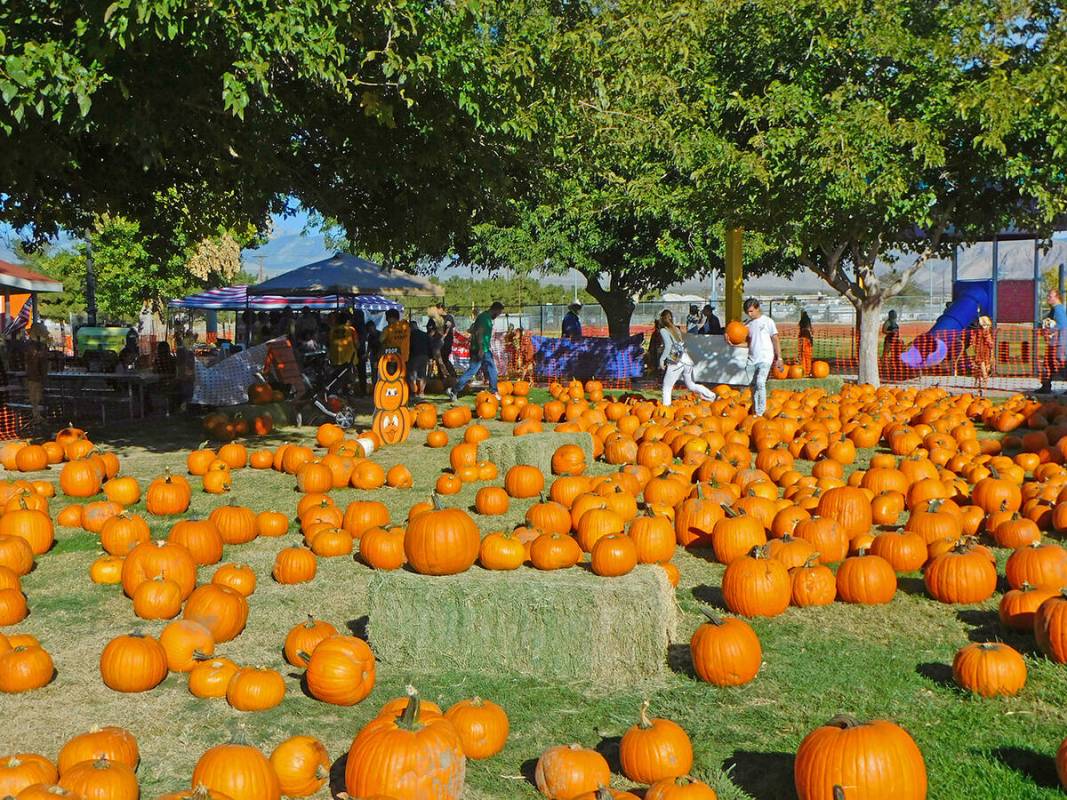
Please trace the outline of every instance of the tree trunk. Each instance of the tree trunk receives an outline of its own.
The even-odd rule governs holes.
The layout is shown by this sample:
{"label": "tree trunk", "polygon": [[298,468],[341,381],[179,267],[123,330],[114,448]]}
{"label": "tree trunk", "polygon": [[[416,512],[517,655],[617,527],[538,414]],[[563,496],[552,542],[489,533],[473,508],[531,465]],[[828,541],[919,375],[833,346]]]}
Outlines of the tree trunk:
{"label": "tree trunk", "polygon": [[601,285],[597,276],[587,277],[587,291],[599,302],[605,313],[608,324],[608,336],[613,339],[623,339],[628,337],[630,332],[630,324],[634,308],[630,293],[620,287],[616,287],[613,283],[610,287],[606,288]]}
{"label": "tree trunk", "polygon": [[860,384],[867,383],[876,387],[880,386],[879,363],[879,344],[883,299],[879,296],[874,298],[865,298],[862,304],[856,306],[859,332],[858,363],[858,380]]}

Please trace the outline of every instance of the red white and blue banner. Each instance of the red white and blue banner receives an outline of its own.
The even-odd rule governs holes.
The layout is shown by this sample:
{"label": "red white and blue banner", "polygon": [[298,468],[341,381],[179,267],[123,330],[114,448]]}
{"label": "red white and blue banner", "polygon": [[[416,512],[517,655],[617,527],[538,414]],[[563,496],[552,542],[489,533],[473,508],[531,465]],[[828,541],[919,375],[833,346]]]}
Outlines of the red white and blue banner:
{"label": "red white and blue banner", "polygon": [[337,309],[357,308],[367,313],[382,313],[388,310],[403,308],[400,303],[378,295],[288,297],[268,295],[248,295],[246,286],[234,286],[209,290],[183,298],[169,301],[167,307],[200,310],[239,310],[267,311],[289,307],[301,309],[306,308],[325,311]]}

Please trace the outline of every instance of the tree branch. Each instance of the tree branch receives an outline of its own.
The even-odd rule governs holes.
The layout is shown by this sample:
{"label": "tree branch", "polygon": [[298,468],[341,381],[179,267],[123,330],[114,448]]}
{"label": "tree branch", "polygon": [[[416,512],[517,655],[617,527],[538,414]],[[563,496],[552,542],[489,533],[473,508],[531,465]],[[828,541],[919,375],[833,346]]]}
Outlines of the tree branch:
{"label": "tree branch", "polygon": [[941,239],[948,224],[948,214],[946,213],[931,235],[929,243],[925,249],[919,255],[914,263],[900,274],[892,283],[885,287],[882,293],[882,298],[890,298],[895,296],[903,290],[914,275],[935,255]]}

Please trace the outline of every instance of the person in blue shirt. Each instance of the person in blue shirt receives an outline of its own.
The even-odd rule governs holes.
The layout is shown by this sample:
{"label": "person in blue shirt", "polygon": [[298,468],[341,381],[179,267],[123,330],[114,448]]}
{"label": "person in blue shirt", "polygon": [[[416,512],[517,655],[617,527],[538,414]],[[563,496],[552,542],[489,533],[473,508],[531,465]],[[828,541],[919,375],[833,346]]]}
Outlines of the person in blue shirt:
{"label": "person in blue shirt", "polygon": [[569,305],[567,314],[564,315],[562,322],[562,338],[576,340],[582,338],[582,327],[579,313],[582,307],[581,303],[577,301]]}
{"label": "person in blue shirt", "polygon": [[1067,362],[1067,308],[1065,308],[1057,291],[1053,290],[1048,293],[1047,298],[1050,309],[1046,317],[1046,322],[1043,326],[1047,332],[1047,343],[1045,363],[1045,367],[1042,373],[1042,384],[1038,391],[1044,393],[1050,393],[1052,389],[1052,379],[1061,380],[1064,367]]}

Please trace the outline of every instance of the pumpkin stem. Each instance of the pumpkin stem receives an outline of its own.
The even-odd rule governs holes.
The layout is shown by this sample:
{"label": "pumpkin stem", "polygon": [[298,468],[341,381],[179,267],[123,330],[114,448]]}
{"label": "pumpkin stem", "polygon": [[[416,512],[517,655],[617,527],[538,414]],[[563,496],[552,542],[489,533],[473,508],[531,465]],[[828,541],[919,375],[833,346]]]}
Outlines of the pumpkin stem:
{"label": "pumpkin stem", "polygon": [[835,727],[846,730],[861,726],[863,723],[854,716],[847,714],[838,714],[831,718],[825,725],[827,727]]}
{"label": "pumpkin stem", "polygon": [[439,511],[443,509],[440,502],[440,498],[436,491],[431,491],[431,502],[435,511]]}
{"label": "pumpkin stem", "polygon": [[610,789],[606,786],[602,786],[598,788],[596,795],[596,800],[613,800],[613,796]]}
{"label": "pumpkin stem", "polygon": [[647,699],[644,699],[641,704],[639,713],[640,715],[639,727],[643,730],[647,730],[651,728],[652,724],[647,713],[651,702]]}
{"label": "pumpkin stem", "polygon": [[720,626],[724,624],[724,620],[715,610],[710,607],[704,607],[700,609],[706,618],[708,623],[713,625]]}
{"label": "pumpkin stem", "polygon": [[833,800],[846,800],[844,789],[840,785],[835,785],[832,790],[833,796]]}
{"label": "pumpkin stem", "polygon": [[397,722],[397,727],[409,730],[416,730],[417,723],[420,709],[420,701],[417,690],[412,686],[409,685],[406,689],[409,699],[403,713]]}
{"label": "pumpkin stem", "polygon": [[306,662],[310,661],[311,655],[305,651],[299,650],[296,654],[297,656]]}

